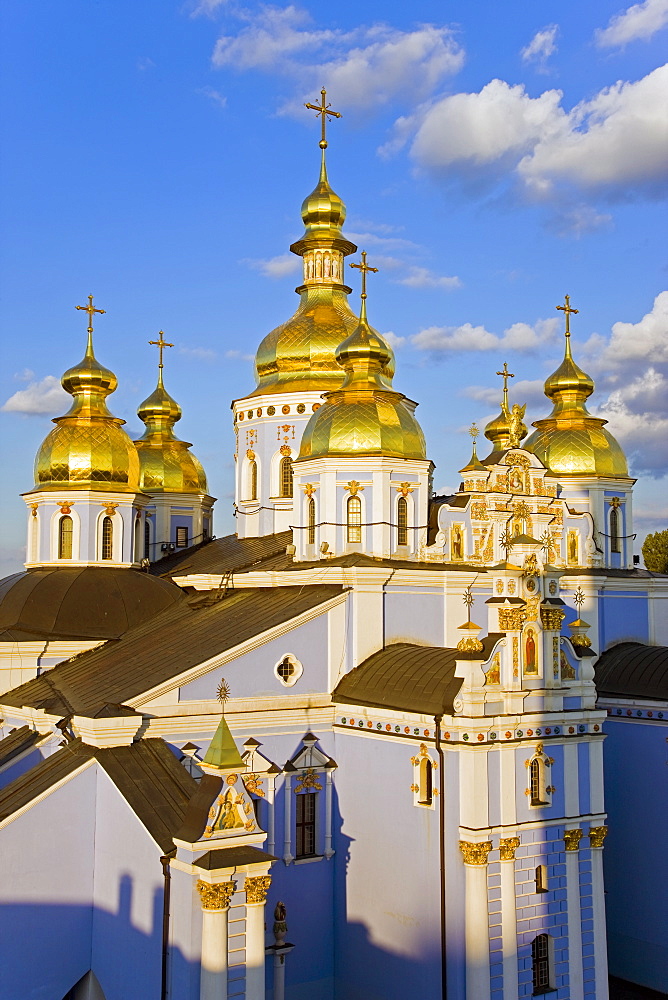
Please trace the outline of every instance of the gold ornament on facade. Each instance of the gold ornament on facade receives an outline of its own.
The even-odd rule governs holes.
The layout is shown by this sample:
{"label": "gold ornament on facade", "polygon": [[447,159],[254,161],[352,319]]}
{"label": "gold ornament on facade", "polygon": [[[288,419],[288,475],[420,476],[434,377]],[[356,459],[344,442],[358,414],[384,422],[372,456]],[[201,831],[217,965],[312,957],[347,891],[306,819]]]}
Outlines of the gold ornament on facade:
{"label": "gold ornament on facade", "polygon": [[459,640],[457,644],[457,649],[462,652],[480,652],[485,648],[482,642],[478,637],[468,636]]}
{"label": "gold ornament on facade", "polygon": [[576,672],[568,660],[563,650],[562,649],[560,656],[561,675],[563,680],[572,680],[576,679]]}
{"label": "gold ornament on facade", "polygon": [[246,450],[246,457],[247,457],[249,461],[254,461],[256,457],[256,455],[254,451],[250,448]]}
{"label": "gold ornament on facade", "polygon": [[510,447],[519,447],[522,440],[527,434],[528,430],[523,420],[526,410],[526,404],[522,405],[514,404],[511,411],[510,417],[508,437]]}
{"label": "gold ornament on facade", "polygon": [[310,497],[314,494],[316,490],[316,486],[312,483],[308,483],[303,485],[303,490],[306,496]]}
{"label": "gold ornament on facade", "polygon": [[66,502],[58,502],[59,507],[62,514],[71,514],[71,507],[74,506],[74,502]]}
{"label": "gold ornament on facade", "polygon": [[[540,595],[536,595],[536,596],[529,598],[526,605],[526,622],[537,622],[539,615]],[[529,588],[533,590],[533,587]]]}
{"label": "gold ornament on facade", "polygon": [[604,825],[599,827],[590,827],[588,837],[589,835],[590,845],[593,848],[603,848],[603,843],[608,832],[608,827]]}
{"label": "gold ornament on facade", "polygon": [[360,492],[364,491],[364,487],[360,485],[359,481],[349,481],[345,487],[349,492],[351,496],[356,496]]}
{"label": "gold ornament on facade", "polygon": [[396,492],[400,494],[405,497],[412,493],[414,489],[416,484],[412,484],[408,482],[403,482],[396,488]]}
{"label": "gold ornament on facade", "polygon": [[513,667],[513,677],[516,678],[519,676],[519,638],[516,636],[514,636],[512,645]]}
{"label": "gold ornament on facade", "polygon": [[549,630],[560,630],[565,614],[562,610],[558,608],[542,606],[540,609],[541,622],[544,629]]}
{"label": "gold ornament on facade", "polygon": [[271,876],[267,875],[263,876],[249,877],[245,879],[244,888],[246,895],[247,904],[265,904],[268,891],[271,884]]}
{"label": "gold ornament on facade", "polygon": [[504,631],[521,631],[527,618],[526,609],[510,608],[500,608],[498,613],[499,615],[499,627]]}
{"label": "gold ornament on facade", "polygon": [[564,831],[565,850],[569,852],[579,851],[579,842],[584,832],[579,828]]}
{"label": "gold ornament on facade", "polygon": [[287,444],[283,444],[280,449],[280,454],[285,457],[289,457],[292,453],[291,448]]}
{"label": "gold ornament on facade", "polygon": [[225,910],[229,909],[231,899],[236,888],[236,882],[230,881],[221,883],[211,884],[202,880],[198,880],[196,884],[196,888],[199,894],[202,908],[206,910]]}
{"label": "gold ornament on facade", "polygon": [[322,785],[319,780],[319,776],[314,768],[306,768],[300,775],[299,781],[294,790],[295,794],[308,789],[322,790]]}
{"label": "gold ornament on facade", "polygon": [[499,843],[500,859],[501,861],[515,860],[515,851],[520,845],[520,837],[511,837],[509,838],[501,838]]}
{"label": "gold ornament on facade", "polygon": [[114,503],[104,503],[102,506],[105,511],[106,515],[110,517],[114,516],[118,504]]}
{"label": "gold ornament on facade", "polygon": [[459,840],[459,848],[463,857],[464,863],[473,866],[485,866],[488,862],[488,855],[492,848],[492,842],[488,841],[480,843],[473,843],[461,840]]}
{"label": "gold ornament on facade", "polygon": [[559,676],[559,643],[560,641],[558,636],[553,636],[553,676],[556,680]]}
{"label": "gold ornament on facade", "polygon": [[243,783],[247,791],[256,795],[259,797],[265,797],[265,792],[262,787],[263,781],[262,775],[255,773],[249,773],[243,776]]}
{"label": "gold ornament on facade", "polygon": [[571,635],[570,639],[574,647],[587,648],[591,648],[591,640],[586,634],[582,633],[578,633]]}

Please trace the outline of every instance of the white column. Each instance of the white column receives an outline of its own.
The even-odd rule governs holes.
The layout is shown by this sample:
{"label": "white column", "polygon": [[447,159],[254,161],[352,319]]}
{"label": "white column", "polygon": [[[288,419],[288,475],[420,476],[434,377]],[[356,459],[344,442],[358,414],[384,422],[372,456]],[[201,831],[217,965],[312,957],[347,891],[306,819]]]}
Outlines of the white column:
{"label": "white column", "polygon": [[285,955],[275,952],[274,957],[273,990],[273,1000],[284,1000],[285,994]]}
{"label": "white column", "polygon": [[489,927],[487,885],[487,858],[492,846],[491,842],[475,843],[460,841],[460,847],[465,863],[465,941],[466,963],[466,1000],[490,1000],[489,933]]}
{"label": "white column", "polygon": [[271,875],[247,877],[245,881],[246,901],[246,986],[245,1000],[265,1000],[265,931],[264,927],[266,895],[271,881]]}
{"label": "white column", "polygon": [[565,845],[568,934],[569,975],[570,979],[570,1000],[584,1000],[581,914],[581,901],[579,879],[579,842],[582,832],[578,827],[570,830],[566,830],[564,835]]}
{"label": "white column", "polygon": [[286,864],[290,864],[294,859],[291,853],[292,840],[291,821],[291,792],[292,778],[291,774],[286,774],[284,786],[284,811],[285,817],[284,840],[284,850],[283,859]]}
{"label": "white column", "polygon": [[607,833],[607,826],[591,827],[589,833],[591,852],[592,874],[592,896],[594,935],[595,978],[596,988],[596,1000],[608,1000],[608,973],[606,931],[604,886],[603,869],[603,841]]}
{"label": "white column", "polygon": [[269,808],[268,825],[268,838],[267,849],[268,853],[273,854],[275,846],[275,775],[270,775],[267,779],[267,800]]}
{"label": "white column", "polygon": [[325,808],[325,825],[324,848],[324,856],[328,859],[332,857],[334,853],[332,846],[332,773],[330,769],[326,773]]}
{"label": "white column", "polygon": [[228,912],[230,900],[237,884],[230,881],[216,884],[212,884],[199,880],[196,887],[199,893],[203,910],[202,929],[200,987],[200,1000],[227,1000],[228,945]]}
{"label": "white column", "polygon": [[517,936],[517,910],[515,876],[515,850],[520,844],[520,837],[511,837],[500,840],[501,878],[501,925],[503,956],[503,1000],[516,1000],[519,992],[518,981]]}

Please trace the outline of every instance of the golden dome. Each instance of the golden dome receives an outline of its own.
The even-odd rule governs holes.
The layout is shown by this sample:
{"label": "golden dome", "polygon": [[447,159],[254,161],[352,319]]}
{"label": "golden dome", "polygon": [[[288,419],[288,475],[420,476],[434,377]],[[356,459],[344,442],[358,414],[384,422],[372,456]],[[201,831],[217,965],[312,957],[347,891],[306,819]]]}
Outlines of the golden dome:
{"label": "golden dome", "polygon": [[484,431],[485,437],[489,439],[493,445],[493,451],[500,451],[505,450],[509,447],[510,441],[510,414],[506,406],[502,405],[500,413],[491,421],[486,425]]}
{"label": "golden dome", "polygon": [[139,488],[139,461],[133,442],[121,427],[126,422],[110,414],[105,398],[115,390],[118,382],[114,373],[99,364],[93,353],[92,330],[89,326],[87,348],[83,360],[64,374],[61,381],[64,389],[73,396],[72,406],[65,416],[52,420],[57,426],[51,431],[39,449],[35,464],[35,489],[58,490],[65,486],[94,490],[114,490],[122,492],[136,492]]}
{"label": "golden dome", "polygon": [[523,447],[534,454],[553,474],[561,476],[579,476],[628,477],[627,461],[621,446],[604,426],[608,421],[590,415],[585,402],[594,390],[594,380],[574,362],[571,352],[568,315],[571,310],[567,300],[567,314],[565,355],[561,365],[545,382],[545,393],[553,402],[553,409],[549,417],[534,422],[533,426],[537,428],[524,443]]}
{"label": "golden dome", "polygon": [[[295,290],[301,297],[299,307],[291,318],[267,334],[258,348],[255,361],[257,387],[251,395],[298,391],[326,391],[335,389],[341,384],[342,372],[334,357],[337,347],[358,326],[358,319],[349,306],[347,296],[351,289],[343,281],[344,258],[358,249],[354,244],[345,239],[341,229],[345,216],[345,205],[329,185],[323,148],[320,176],[315,189],[304,201],[301,212],[306,230],[301,239],[290,247],[292,252],[304,258],[304,283]],[[384,373],[391,377],[394,370],[394,357],[391,349]]]}
{"label": "golden dome", "polygon": [[200,461],[188,450],[191,444],[174,437],[173,426],[183,415],[180,406],[166,391],[163,384],[162,369],[160,364],[158,382],[155,390],[138,408],[137,413],[146,426],[143,436],[135,442],[140,464],[140,487],[144,492],[206,493],[208,489],[206,475]]}
{"label": "golden dome", "polygon": [[303,433],[299,459],[336,455],[351,457],[362,455],[379,455],[408,459],[426,459],[426,448],[423,433],[405,396],[393,390],[387,368],[392,351],[379,334],[368,325],[364,300],[358,326],[336,350],[336,359],[347,374],[341,388],[326,394],[325,403],[311,418]]}

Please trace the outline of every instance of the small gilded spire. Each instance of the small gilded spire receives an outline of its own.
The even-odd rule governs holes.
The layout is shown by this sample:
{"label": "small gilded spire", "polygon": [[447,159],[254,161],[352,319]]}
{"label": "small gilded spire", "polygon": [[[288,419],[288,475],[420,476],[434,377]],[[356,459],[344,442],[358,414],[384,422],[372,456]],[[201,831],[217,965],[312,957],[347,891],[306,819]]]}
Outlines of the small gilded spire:
{"label": "small gilded spire", "polygon": [[164,339],[164,333],[161,329],[159,332],[157,341],[148,341],[149,345],[158,347],[159,351],[159,360],[158,367],[159,371],[158,380],[158,385],[163,386],[162,372],[164,367],[163,360],[163,351],[165,347],[174,347],[173,343],[166,342]]}
{"label": "small gilded spire", "polygon": [[488,470],[481,463],[477,455],[476,444],[477,444],[476,439],[480,432],[475,422],[474,421],[469,429],[469,433],[472,439],[472,455],[467,465],[459,471],[462,473],[472,471],[477,471],[487,473]]}
{"label": "small gilded spire", "polygon": [[503,450],[509,447],[510,439],[511,414],[508,402],[508,379],[515,377],[514,373],[510,373],[506,362],[504,362],[502,370],[495,373],[503,378],[503,394],[500,414],[487,424],[484,431],[485,435],[492,443],[495,451]]}
{"label": "small gilded spire", "polygon": [[150,346],[155,346],[159,349],[158,379],[156,388],[147,399],[142,402],[138,408],[137,413],[146,426],[146,430],[143,436],[143,440],[153,440],[157,437],[162,441],[167,441],[173,439],[173,426],[181,418],[182,412],[179,405],[164,388],[163,375],[164,364],[163,359],[164,348],[175,346],[164,339],[164,332],[160,329],[157,340],[148,342]]}
{"label": "small gilded spire", "polygon": [[224,771],[230,769],[239,769],[244,768],[244,763],[225,719],[225,705],[230,696],[230,688],[226,681],[222,679],[217,690],[217,697],[221,704],[221,719],[208,750],[202,761],[203,770]]}
{"label": "small gilded spire", "polygon": [[341,388],[369,389],[370,390],[391,388],[391,381],[383,372],[391,356],[390,349],[382,337],[370,327],[367,317],[366,302],[367,297],[366,286],[366,273],[377,273],[379,269],[367,265],[366,252],[362,252],[362,264],[353,263],[349,266],[360,270],[362,278],[361,302],[359,324],[352,334],[341,343],[335,353],[336,359],[346,372],[346,378]]}
{"label": "small gilded spire", "polygon": [[326,89],[323,87],[321,91],[321,104],[317,105],[306,102],[304,106],[308,109],[316,111],[317,116],[321,117],[321,139],[319,145],[324,152],[328,145],[326,138],[326,133],[327,115],[336,118],[342,118],[341,114],[331,109],[331,105],[326,103]]}
{"label": "small gilded spire", "polygon": [[93,319],[95,314],[105,314],[106,310],[95,308],[93,305],[93,295],[88,295],[88,303],[86,306],[78,305],[74,307],[78,310],[86,311],[88,315],[88,326],[87,330],[88,336],[86,356],[94,357],[93,346]]}

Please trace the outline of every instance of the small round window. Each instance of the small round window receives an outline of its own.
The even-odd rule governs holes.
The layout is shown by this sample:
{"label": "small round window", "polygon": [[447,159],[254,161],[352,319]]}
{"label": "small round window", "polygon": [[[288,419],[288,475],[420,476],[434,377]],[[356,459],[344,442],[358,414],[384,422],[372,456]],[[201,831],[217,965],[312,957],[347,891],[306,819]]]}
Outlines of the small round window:
{"label": "small round window", "polygon": [[286,686],[293,686],[301,676],[303,672],[303,667],[300,661],[293,654],[289,653],[283,656],[275,665],[274,672],[281,683]]}

